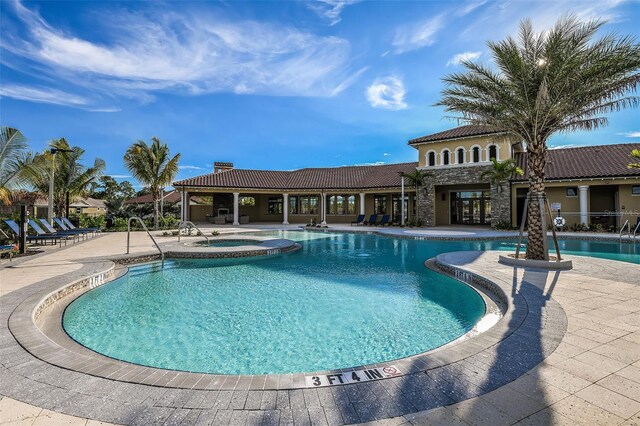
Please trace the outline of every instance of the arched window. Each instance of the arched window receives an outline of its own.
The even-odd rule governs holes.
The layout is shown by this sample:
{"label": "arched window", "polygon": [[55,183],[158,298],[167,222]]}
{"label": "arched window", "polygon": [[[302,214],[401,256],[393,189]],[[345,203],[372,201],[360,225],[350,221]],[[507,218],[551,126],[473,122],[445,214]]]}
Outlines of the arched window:
{"label": "arched window", "polygon": [[465,152],[464,148],[458,148],[457,153],[457,163],[459,164],[463,164],[465,159]]}
{"label": "arched window", "polygon": [[489,148],[489,160],[491,160],[493,158],[498,159],[498,147],[494,145],[490,145]]}
{"label": "arched window", "polygon": [[436,162],[436,156],[435,152],[431,151],[432,152],[429,152],[427,156],[428,160],[427,164],[429,165],[427,166],[435,166]]}
{"label": "arched window", "polygon": [[450,163],[450,151],[448,150],[443,150],[442,155],[442,164],[445,165],[449,165]]}
{"label": "arched window", "polygon": [[472,161],[475,163],[480,162],[480,147],[474,147],[472,150]]}

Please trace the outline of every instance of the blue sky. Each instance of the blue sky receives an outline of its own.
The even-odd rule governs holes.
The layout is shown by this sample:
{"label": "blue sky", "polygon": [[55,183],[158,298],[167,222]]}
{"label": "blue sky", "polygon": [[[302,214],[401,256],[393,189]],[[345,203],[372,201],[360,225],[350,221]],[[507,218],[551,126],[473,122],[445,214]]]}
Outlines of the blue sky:
{"label": "blue sky", "polygon": [[[434,103],[439,99],[442,75],[459,70],[460,57],[490,62],[485,42],[516,33],[519,20],[528,16],[540,31],[550,26],[564,13],[573,13],[582,19],[607,19],[604,31],[639,36],[640,2],[619,0],[577,1],[388,1],[324,0],[320,1],[132,2],[71,1],[23,2],[0,1],[2,36],[0,40],[0,123],[18,128],[27,136],[33,150],[43,150],[50,139],[63,137],[86,150],[87,163],[96,156],[106,160],[108,173],[119,178],[129,175],[121,161],[126,148],[137,140],[156,136],[182,155],[180,178],[211,172],[213,161],[229,161],[241,168],[276,169],[417,161],[416,151],[405,144],[408,139],[457,126]],[[610,126],[594,132],[554,136],[550,146],[567,146],[640,141],[639,109],[610,114]]]}

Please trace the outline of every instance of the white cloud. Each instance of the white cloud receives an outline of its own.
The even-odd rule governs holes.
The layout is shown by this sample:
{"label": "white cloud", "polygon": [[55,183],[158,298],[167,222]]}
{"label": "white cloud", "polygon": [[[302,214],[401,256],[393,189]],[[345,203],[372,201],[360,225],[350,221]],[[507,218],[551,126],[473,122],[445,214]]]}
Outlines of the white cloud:
{"label": "white cloud", "polygon": [[0,96],[39,103],[43,103],[79,107],[86,106],[89,102],[86,98],[68,93],[60,90],[48,88],[39,88],[20,85],[4,84],[0,88]]}
{"label": "white cloud", "polygon": [[464,16],[472,12],[481,6],[487,3],[488,0],[481,0],[477,1],[472,1],[466,2],[466,4],[457,10],[456,15],[460,16]]}
{"label": "white cloud", "polygon": [[204,168],[199,166],[187,165],[179,165],[178,168],[182,170],[204,170]]}
{"label": "white cloud", "polygon": [[397,30],[393,43],[395,53],[399,54],[432,45],[435,41],[435,37],[438,31],[443,28],[445,24],[444,15],[441,14],[427,20],[411,25],[407,28],[401,28]]}
{"label": "white cloud", "polygon": [[345,7],[359,2],[360,0],[315,0],[307,3],[310,8],[319,15],[325,18],[329,21],[329,25],[333,26],[334,25],[341,21],[340,15]]}
{"label": "white cloud", "polygon": [[[186,11],[177,14],[150,9],[146,15],[140,12],[114,12],[99,22],[107,29],[101,33],[105,39],[99,43],[51,26],[38,14],[19,3],[14,3],[15,14],[27,29],[25,34],[4,33],[0,43],[3,51],[23,62],[15,67],[29,69],[43,69],[51,79],[63,79],[90,92],[92,96],[106,95],[134,97],[146,102],[153,100],[152,92],[165,91],[189,95],[222,92],[293,96],[331,96],[356,81],[350,68],[350,44],[344,39],[332,36],[317,36],[289,26],[251,21],[227,22],[216,16]],[[334,6],[341,10],[348,3]]]}
{"label": "white cloud", "polygon": [[130,178],[133,176],[128,175],[124,175],[112,174],[111,177],[115,179],[123,179]]}
{"label": "white cloud", "polygon": [[453,65],[458,65],[462,62],[464,61],[475,60],[479,58],[480,57],[482,52],[464,52],[455,55],[450,59],[448,61],[446,65],[446,66]]}
{"label": "white cloud", "polygon": [[376,79],[366,90],[366,96],[372,107],[393,110],[399,110],[406,109],[407,105],[404,101],[404,97],[406,93],[403,83],[397,76],[390,76]]}
{"label": "white cloud", "polygon": [[630,138],[640,138],[640,131],[632,131],[634,132],[630,132],[616,133],[616,135],[619,135],[624,136]]}
{"label": "white cloud", "polygon": [[121,108],[117,107],[106,107],[102,108],[93,108],[88,110],[91,112],[103,112],[107,113],[120,112],[121,110]]}
{"label": "white cloud", "polygon": [[383,156],[389,156],[392,154],[388,153],[383,153]]}

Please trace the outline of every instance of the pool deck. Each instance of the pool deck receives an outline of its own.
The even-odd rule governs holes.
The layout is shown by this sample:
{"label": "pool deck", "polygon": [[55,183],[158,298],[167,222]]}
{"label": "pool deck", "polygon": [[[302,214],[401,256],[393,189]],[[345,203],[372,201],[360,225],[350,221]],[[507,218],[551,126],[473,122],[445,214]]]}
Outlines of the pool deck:
{"label": "pool deck", "polygon": [[[391,425],[410,424],[640,424],[640,275],[637,265],[606,260],[573,256],[574,270],[555,273],[532,269],[517,269],[498,264],[496,252],[463,252],[438,256],[443,267],[488,279],[510,294],[514,312],[501,321],[501,339],[493,343],[480,343],[473,354],[435,366],[426,366],[424,371],[408,376],[371,382],[359,387],[349,385],[318,389],[213,391],[152,387],[99,378],[42,363],[19,346],[7,328],[8,317],[20,301],[61,277],[77,275],[90,263],[101,264],[104,258],[125,253],[126,233],[108,234],[60,249],[49,247],[43,253],[0,264],[0,396],[0,423],[31,424],[97,424],[101,421],[119,424],[330,424],[369,422]],[[346,227],[331,227],[348,231],[373,231],[440,238],[453,237],[497,238],[516,234],[472,228],[416,229]],[[152,243],[144,233],[133,233],[131,253],[141,255],[153,253]],[[222,233],[263,229],[268,227],[219,227]],[[594,239],[601,235],[579,234]]]}

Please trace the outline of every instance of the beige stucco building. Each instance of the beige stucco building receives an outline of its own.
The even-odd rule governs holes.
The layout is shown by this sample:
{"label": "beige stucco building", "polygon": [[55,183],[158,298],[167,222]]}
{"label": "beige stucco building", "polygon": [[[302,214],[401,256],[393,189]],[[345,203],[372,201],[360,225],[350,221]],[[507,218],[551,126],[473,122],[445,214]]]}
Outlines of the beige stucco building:
{"label": "beige stucco building", "polygon": [[[239,224],[244,222],[317,223],[347,223],[355,221],[358,216],[388,215],[391,223],[420,223],[426,226],[466,224],[473,225],[517,225],[521,219],[523,203],[527,193],[526,150],[520,140],[502,131],[478,126],[464,126],[414,139],[408,142],[417,152],[417,162],[368,166],[356,166],[325,168],[309,168],[291,171],[235,169],[231,163],[216,163],[213,173],[175,182],[174,186],[183,198],[197,196],[210,201],[206,204],[192,205],[182,211],[183,220]],[[640,144],[619,144],[548,150],[546,171],[547,195],[556,215],[563,215],[568,226],[577,223],[619,227],[628,218],[633,224],[640,216],[640,170],[628,168],[630,151],[640,148]],[[525,176],[514,176],[508,183],[492,185],[481,173],[491,168],[491,157],[501,161],[512,158],[525,170]],[[426,184],[417,191],[399,173],[413,173],[416,169],[428,172]]]}

